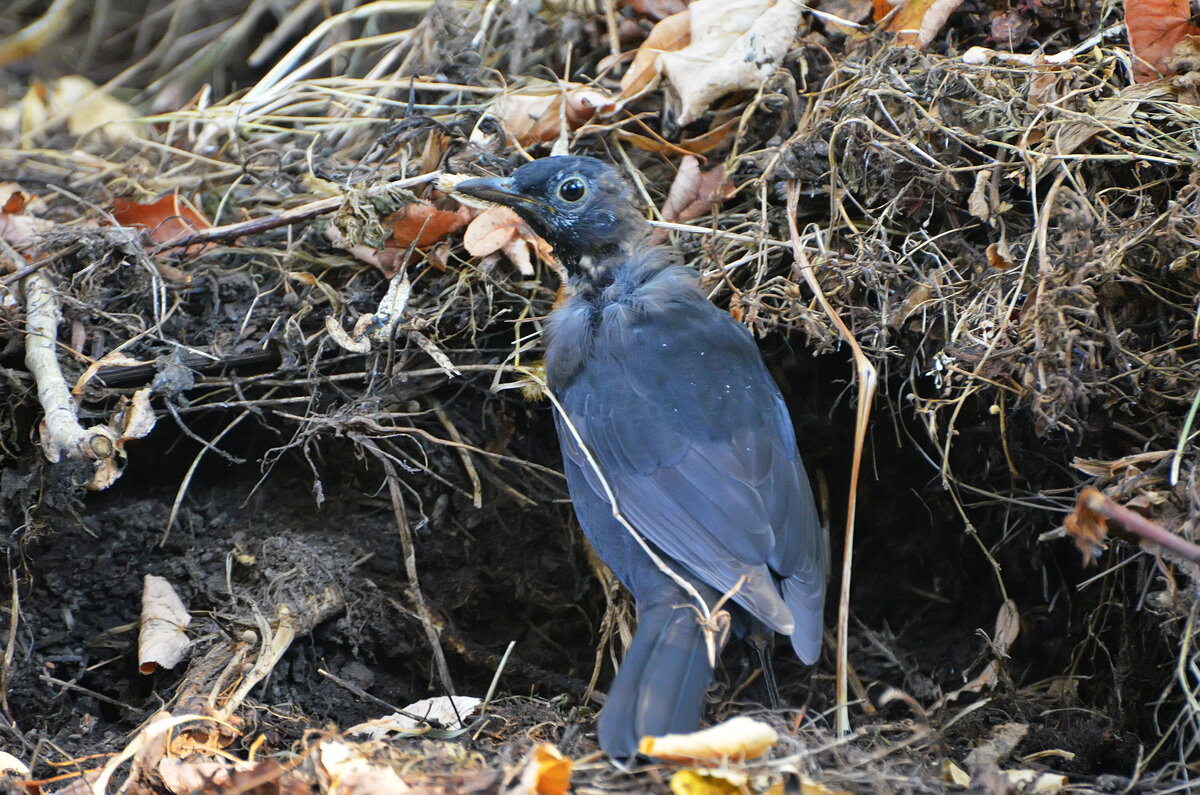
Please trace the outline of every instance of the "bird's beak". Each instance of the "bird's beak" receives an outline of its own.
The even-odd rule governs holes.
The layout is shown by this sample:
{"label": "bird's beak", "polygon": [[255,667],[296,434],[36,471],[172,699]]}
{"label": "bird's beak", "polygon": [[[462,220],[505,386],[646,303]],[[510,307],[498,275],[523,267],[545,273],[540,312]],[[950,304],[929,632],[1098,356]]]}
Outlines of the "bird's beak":
{"label": "bird's beak", "polygon": [[511,178],[473,178],[455,184],[453,190],[457,193],[462,193],[469,197],[513,208],[524,206],[532,210],[544,208],[544,204],[521,193],[517,190]]}

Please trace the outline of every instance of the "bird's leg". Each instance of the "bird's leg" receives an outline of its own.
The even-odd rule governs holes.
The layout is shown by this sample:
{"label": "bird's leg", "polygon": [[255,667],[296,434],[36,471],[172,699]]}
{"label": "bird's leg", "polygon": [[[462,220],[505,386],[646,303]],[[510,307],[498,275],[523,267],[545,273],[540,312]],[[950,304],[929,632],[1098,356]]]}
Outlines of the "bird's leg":
{"label": "bird's leg", "polygon": [[781,701],[771,659],[772,641],[770,630],[760,625],[749,633],[747,640],[757,653],[768,694],[769,704],[772,710],[779,710],[781,706]]}

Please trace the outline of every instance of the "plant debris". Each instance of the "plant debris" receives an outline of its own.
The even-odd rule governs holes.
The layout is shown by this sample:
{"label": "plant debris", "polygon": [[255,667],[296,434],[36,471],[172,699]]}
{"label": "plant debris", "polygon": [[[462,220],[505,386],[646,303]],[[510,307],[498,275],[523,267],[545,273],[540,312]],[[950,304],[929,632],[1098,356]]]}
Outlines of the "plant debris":
{"label": "plant debris", "polygon": [[[949,784],[981,789],[1144,791],[1184,787],[1198,758],[1197,567],[1200,241],[1196,68],[1186,3],[908,3],[899,8],[864,3],[384,0],[350,7],[223,0],[161,12],[153,4],[40,13],[21,3],[1,13],[0,130],[0,513],[10,577],[0,624],[0,741],[16,761],[1,772],[29,792],[362,791],[942,792]],[[782,710],[769,711],[758,656],[732,640],[706,715],[711,724],[750,715],[776,737],[753,753],[726,749],[713,770],[655,761],[623,771],[595,752],[593,720],[605,697],[591,689],[630,639],[631,608],[571,523],[537,341],[563,281],[546,243],[502,211],[459,204],[450,175],[505,174],[528,158],[568,152],[603,157],[623,168],[653,221],[716,302],[755,333],[790,405],[800,444],[847,574],[836,643],[812,671],[776,655]],[[191,609],[169,623],[187,663],[137,673],[142,582],[162,578]],[[363,737],[354,729],[423,703],[411,726]],[[855,506],[852,554],[842,559],[848,506]],[[1148,531],[1153,542],[1126,543],[1117,525]]]}

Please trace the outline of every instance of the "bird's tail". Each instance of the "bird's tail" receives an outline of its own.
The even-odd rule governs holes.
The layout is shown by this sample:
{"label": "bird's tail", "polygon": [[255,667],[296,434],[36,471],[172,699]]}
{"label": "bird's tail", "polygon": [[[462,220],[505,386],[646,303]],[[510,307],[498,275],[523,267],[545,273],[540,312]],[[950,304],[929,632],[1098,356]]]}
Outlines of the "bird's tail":
{"label": "bird's tail", "polygon": [[599,716],[597,728],[601,747],[613,758],[626,759],[635,755],[641,736],[691,731],[698,729],[706,690],[713,678],[713,667],[709,660],[699,614],[680,593],[677,598],[640,606],[638,629],[609,691],[607,703]]}

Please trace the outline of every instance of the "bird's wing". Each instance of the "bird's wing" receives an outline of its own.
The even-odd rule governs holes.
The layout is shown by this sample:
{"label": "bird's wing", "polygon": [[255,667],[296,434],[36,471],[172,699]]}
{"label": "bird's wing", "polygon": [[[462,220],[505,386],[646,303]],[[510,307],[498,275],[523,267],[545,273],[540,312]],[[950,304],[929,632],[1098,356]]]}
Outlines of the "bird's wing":
{"label": "bird's wing", "polygon": [[[733,598],[772,628],[790,635],[795,623],[775,581],[811,571],[823,586],[824,559],[811,491],[797,452],[790,420],[778,391],[747,331],[697,293],[631,304],[612,304],[604,309],[591,357],[558,395],[571,422],[595,458],[616,498],[619,511],[654,547],[721,592],[740,588]],[[590,488],[604,497],[604,486],[560,417],[560,439],[569,464],[581,468]]]}

